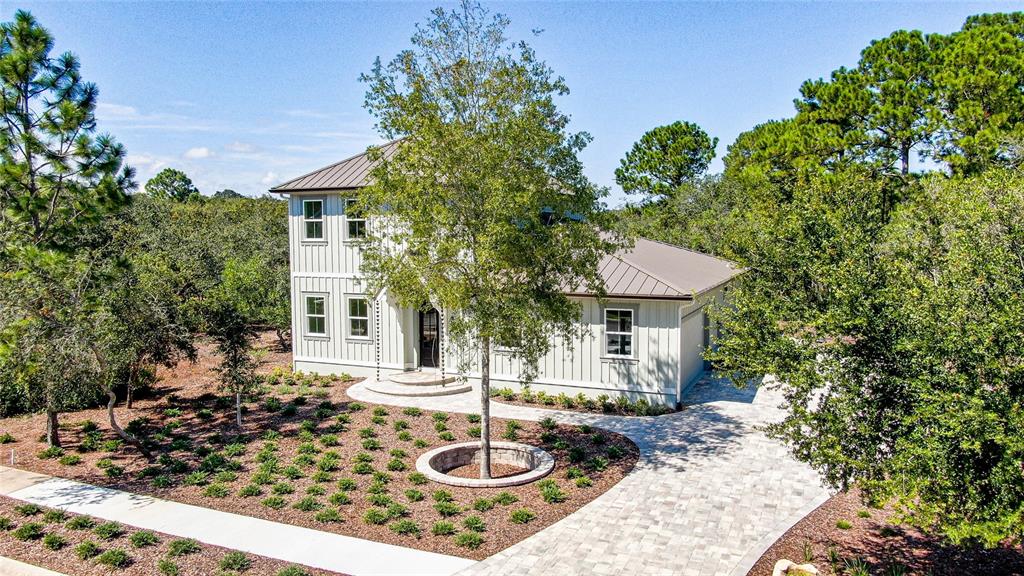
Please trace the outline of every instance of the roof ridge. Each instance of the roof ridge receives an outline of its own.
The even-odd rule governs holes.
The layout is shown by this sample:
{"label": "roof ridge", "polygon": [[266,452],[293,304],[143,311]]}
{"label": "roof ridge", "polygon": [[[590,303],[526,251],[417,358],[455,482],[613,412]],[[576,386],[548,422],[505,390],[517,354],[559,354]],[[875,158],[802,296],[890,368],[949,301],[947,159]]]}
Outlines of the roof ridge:
{"label": "roof ridge", "polygon": [[311,171],[305,174],[293,178],[287,181],[270,188],[270,192],[276,190],[313,175],[330,169],[368,154],[370,148],[379,148],[383,149],[406,138],[401,137],[382,144],[372,144],[368,146],[361,152],[328,165]]}

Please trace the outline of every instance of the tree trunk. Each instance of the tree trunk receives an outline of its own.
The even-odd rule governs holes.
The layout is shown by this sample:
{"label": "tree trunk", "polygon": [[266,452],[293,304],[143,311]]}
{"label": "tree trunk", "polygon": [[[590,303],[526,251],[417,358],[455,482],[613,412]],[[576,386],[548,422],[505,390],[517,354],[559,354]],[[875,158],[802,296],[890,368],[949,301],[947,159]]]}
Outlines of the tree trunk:
{"label": "tree trunk", "polygon": [[58,412],[51,410],[47,410],[46,414],[47,416],[46,439],[49,446],[54,447],[60,447],[60,442],[58,424]]}
{"label": "tree trunk", "polygon": [[284,335],[285,331],[279,328],[275,328],[275,332],[278,339],[281,351],[287,351],[290,349],[290,345]]}
{"label": "tree trunk", "polygon": [[129,376],[127,384],[126,399],[126,406],[129,410],[133,407],[134,393],[133,395],[134,384],[138,375],[138,371],[137,364],[133,363],[129,372]]}
{"label": "tree trunk", "polygon": [[241,392],[236,392],[235,397],[236,426],[240,429],[242,428],[242,411]]}
{"label": "tree trunk", "polygon": [[107,410],[109,423],[111,427],[121,439],[138,449],[147,460],[152,461],[153,457],[151,453],[143,444],[143,443],[134,436],[129,434],[120,427],[116,420],[114,409],[116,402],[116,395],[112,387],[107,387],[107,393],[108,397]]}
{"label": "tree trunk", "polygon": [[490,423],[489,404],[490,400],[489,389],[490,384],[489,365],[490,341],[488,337],[483,337],[481,345],[482,354],[481,367],[481,424],[480,447],[480,479],[491,479],[490,431]]}
{"label": "tree trunk", "polygon": [[901,148],[901,174],[906,177],[909,173],[910,146],[905,144]]}

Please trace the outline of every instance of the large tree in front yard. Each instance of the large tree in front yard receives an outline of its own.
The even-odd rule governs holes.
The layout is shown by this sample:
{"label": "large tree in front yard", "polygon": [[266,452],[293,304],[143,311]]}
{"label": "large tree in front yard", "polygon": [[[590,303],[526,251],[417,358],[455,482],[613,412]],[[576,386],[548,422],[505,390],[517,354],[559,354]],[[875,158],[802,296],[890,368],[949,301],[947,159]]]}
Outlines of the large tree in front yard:
{"label": "large tree in front yard", "polygon": [[477,4],[464,3],[455,10],[434,9],[433,16],[412,38],[413,46],[385,65],[379,61],[363,79],[369,85],[365,103],[386,138],[403,138],[395,153],[386,159],[377,151],[372,185],[362,190],[357,208],[376,218],[366,248],[363,268],[369,278],[371,294],[382,288],[397,304],[422,308],[433,305],[447,312],[447,333],[468,360],[462,372],[481,372],[481,477],[490,478],[489,359],[494,345],[509,347],[520,360],[528,381],[555,334],[571,339],[581,335],[581,306],[563,293],[568,286],[604,294],[597,267],[602,257],[617,247],[613,236],[602,234],[601,199],[606,192],[587,181],[577,155],[589,140],[588,134],[568,132],[568,117],[558,111],[554,99],[569,92],[563,81],[524,42],[511,42],[504,36],[509,21],[501,15],[491,15]]}

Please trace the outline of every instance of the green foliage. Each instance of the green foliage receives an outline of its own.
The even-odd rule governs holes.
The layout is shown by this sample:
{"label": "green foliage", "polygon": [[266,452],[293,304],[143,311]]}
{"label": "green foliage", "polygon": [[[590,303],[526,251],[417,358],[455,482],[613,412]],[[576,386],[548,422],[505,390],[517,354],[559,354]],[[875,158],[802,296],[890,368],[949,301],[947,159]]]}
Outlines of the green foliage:
{"label": "green foliage", "polygon": [[145,192],[155,198],[179,202],[198,201],[200,193],[191,180],[184,172],[171,168],[165,168],[145,183]]}
{"label": "green foliage", "polygon": [[179,576],[180,572],[179,566],[173,561],[169,559],[164,558],[157,561],[157,566],[159,573],[163,576]]}
{"label": "green foliage", "polygon": [[283,497],[279,496],[271,496],[262,500],[261,503],[264,506],[276,510],[283,508],[287,505],[287,501]]}
{"label": "green foliage", "polygon": [[482,536],[478,533],[473,531],[463,532],[456,535],[454,539],[455,544],[461,547],[472,549],[477,549],[483,544],[484,540]]}
{"label": "green foliage", "polygon": [[463,522],[463,527],[469,530],[476,532],[484,532],[486,529],[486,525],[482,518],[478,516],[474,515],[466,518]]}
{"label": "green foliage", "polygon": [[376,508],[370,508],[363,514],[363,520],[366,524],[375,525],[384,525],[390,518],[386,511]]}
{"label": "green foliage", "polygon": [[201,545],[196,540],[188,538],[183,539],[177,539],[170,542],[168,546],[167,556],[172,557],[179,557],[191,554],[198,553],[201,549]]}
{"label": "green foliage", "polygon": [[243,572],[247,570],[252,566],[252,562],[244,553],[237,551],[232,551],[225,554],[221,559],[219,563],[220,570]]}
{"label": "green foliage", "polygon": [[703,174],[714,157],[718,139],[709,137],[698,125],[688,122],[677,121],[671,124],[655,128],[645,133],[626,155],[615,172],[616,181],[626,194],[641,194],[646,202],[674,197],[683,185],[691,182]]}
{"label": "green foliage", "polygon": [[55,551],[64,548],[67,544],[66,539],[59,535],[50,533],[52,534],[46,534],[43,538],[43,545],[46,549]]}
{"label": "green foliage", "polygon": [[97,556],[95,560],[98,564],[113,568],[123,568],[128,566],[133,562],[129,554],[123,550],[114,548],[106,551]]}
{"label": "green foliage", "polygon": [[425,475],[419,472],[414,472],[409,474],[408,478],[410,482],[416,485],[421,485],[426,484],[428,480]]}
{"label": "green foliage", "polygon": [[416,502],[424,500],[425,496],[421,491],[413,489],[408,489],[403,493],[410,502]]}
{"label": "green foliage", "polygon": [[481,498],[474,501],[473,505],[473,509],[482,512],[486,512],[494,507],[494,501],[485,498]]}
{"label": "green foliage", "polygon": [[421,530],[418,524],[411,520],[405,519],[394,522],[388,527],[394,532],[401,535],[411,535],[419,538],[421,534]]}
{"label": "green foliage", "polygon": [[454,534],[458,531],[452,522],[444,521],[439,521],[434,523],[431,529],[431,534],[439,536],[446,536]]}
{"label": "green foliage", "polygon": [[27,522],[17,527],[11,534],[19,541],[37,540],[43,537],[44,531],[44,526],[42,523],[34,522]]}
{"label": "green foliage", "polygon": [[38,515],[42,512],[42,508],[36,504],[28,503],[15,506],[14,509],[19,515],[27,517],[32,516]]}
{"label": "green foliage", "polygon": [[314,520],[317,522],[326,524],[333,523],[340,523],[344,521],[344,519],[338,510],[334,508],[326,508],[314,514]]}
{"label": "green foliage", "polygon": [[144,531],[138,531],[132,534],[129,538],[129,540],[134,547],[141,548],[155,545],[159,543],[159,539],[153,532],[142,530]]}
{"label": "green foliage", "polygon": [[99,555],[101,551],[101,547],[91,540],[86,540],[75,547],[75,553],[78,558],[82,560],[87,560]]}
{"label": "green foliage", "polygon": [[276,576],[309,576],[308,572],[307,572],[299,566],[291,565],[279,571]]}
{"label": "green foliage", "polygon": [[495,503],[503,505],[510,505],[519,501],[518,497],[511,493],[502,491],[493,498],[493,500]]}
{"label": "green foliage", "polygon": [[95,527],[96,523],[93,519],[87,516],[75,516],[66,523],[66,527],[77,530],[89,530]]}
{"label": "green foliage", "polygon": [[520,508],[511,512],[509,518],[512,523],[519,524],[524,524],[536,518],[536,514],[526,508]]}
{"label": "green foliage", "polygon": [[454,502],[448,501],[439,501],[433,505],[436,512],[443,517],[448,517],[457,515],[462,512],[462,508]]}

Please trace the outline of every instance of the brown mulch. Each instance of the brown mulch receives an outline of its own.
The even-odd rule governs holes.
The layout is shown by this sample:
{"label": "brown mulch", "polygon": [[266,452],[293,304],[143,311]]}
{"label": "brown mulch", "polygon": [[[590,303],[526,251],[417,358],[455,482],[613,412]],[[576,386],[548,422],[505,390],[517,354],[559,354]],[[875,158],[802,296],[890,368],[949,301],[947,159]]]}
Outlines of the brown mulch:
{"label": "brown mulch", "polygon": [[[620,481],[634,467],[640,452],[626,437],[608,431],[560,425],[552,431],[558,443],[541,443],[542,428],[535,422],[522,422],[516,441],[543,446],[555,456],[556,466],[551,475],[568,498],[563,503],[545,503],[536,484],[500,489],[462,488],[433,483],[415,484],[410,478],[419,455],[440,445],[475,440],[468,430],[475,425],[463,414],[450,414],[445,425],[455,440],[441,440],[430,411],[417,416],[404,415],[402,408],[386,406],[382,424],[373,423],[375,405],[360,407],[345,392],[354,381],[315,384],[302,390],[306,401],[296,407],[293,416],[265,410],[261,401],[247,402],[242,437],[234,426],[232,406],[216,396],[215,359],[210,344],[202,344],[198,363],[181,363],[172,370],[160,370],[154,393],[138,399],[131,411],[120,405],[116,410],[120,424],[145,417],[147,436],[160,439],[155,453],[164,455],[163,465],[148,462],[132,448],[126,445],[113,451],[78,451],[85,436],[80,423],[88,419],[99,423],[104,440],[116,438],[106,424],[106,412],[100,408],[61,415],[62,437],[66,454],[80,456],[81,462],[70,466],[37,455],[45,446],[40,436],[46,425],[42,414],[0,420],[0,433],[9,432],[17,441],[3,446],[5,465],[13,447],[19,468],[205,507],[398,545],[482,560],[573,513]],[[364,452],[372,455],[372,469],[388,474],[387,495],[408,509],[405,518],[418,524],[421,536],[399,535],[386,525],[369,525],[362,518],[372,506],[368,500],[372,476],[354,473],[354,455]],[[190,473],[198,470],[206,450],[217,452],[229,443],[241,441],[246,444],[244,454],[235,458],[240,464],[237,480],[220,482],[231,494],[220,498],[205,494],[207,487],[183,485],[186,474],[169,472],[167,457],[188,463]],[[272,485],[261,486],[261,495],[241,498],[239,491],[249,484],[260,463],[255,460],[269,430],[282,434],[276,442],[280,467],[273,481],[288,483],[294,492],[282,495],[287,505],[276,510],[260,504],[272,494]],[[299,455],[300,427],[305,420],[315,427],[315,460],[328,451],[339,453],[339,470],[330,472],[330,482],[313,482],[317,466],[299,465],[303,477],[291,481],[279,473]],[[483,545],[474,550],[457,546],[452,536],[431,535],[433,523],[446,519],[461,529],[464,518],[476,514],[486,522]],[[314,518],[318,510],[304,512],[292,506],[320,487],[327,493],[313,496],[320,511],[335,507],[344,520],[339,523],[320,523]],[[433,491],[446,490],[464,511],[453,517],[443,519],[434,508]],[[519,501],[481,511],[472,508],[476,500],[492,498],[501,492],[511,492]],[[334,506],[328,499],[340,489],[338,481],[346,477],[356,482],[358,488],[348,493],[352,503]],[[266,356],[260,371],[267,374],[276,366],[288,367],[290,353],[273,351]],[[270,393],[286,405],[298,398],[297,387],[273,386]],[[412,441],[399,440],[394,422],[404,420],[413,439],[423,439],[428,445],[417,449]],[[594,483],[589,487],[579,487],[565,476],[570,467],[580,468]],[[521,507],[529,508],[537,518],[525,524],[511,523],[509,513]],[[382,448],[369,450],[362,448],[361,429],[373,429]],[[139,475],[145,468],[157,466],[153,473],[171,477],[171,487],[155,488],[152,476]],[[97,464],[106,458],[124,474],[110,478]],[[508,421],[494,418],[491,425],[495,440],[501,440]],[[352,420],[340,431],[331,431],[341,413]],[[316,419],[317,407],[324,401],[332,404],[324,419]],[[568,462],[572,447],[582,448],[582,460],[574,464]],[[405,452],[392,467],[406,470],[388,470],[393,448]],[[326,447],[320,438],[328,434],[336,435],[340,445]],[[410,501],[405,492],[418,489],[425,496],[421,501]],[[607,450],[615,445],[624,455],[616,459],[607,458]],[[586,465],[595,457],[608,459],[596,461],[598,470]],[[178,446],[172,449],[171,440],[178,439]]]}
{"label": "brown mulch", "polygon": [[[66,521],[78,515],[68,513],[65,520],[45,519],[46,507],[39,513],[29,516],[22,515],[15,508],[25,503],[0,495],[0,517],[12,520],[11,530],[0,530],[0,555],[72,576],[96,576],[113,573],[128,576],[145,576],[161,573],[157,564],[163,559],[177,564],[179,576],[207,576],[221,573],[220,562],[230,550],[202,543],[198,552],[176,557],[168,557],[169,543],[180,538],[153,531],[159,540],[156,544],[138,548],[130,542],[129,537],[140,530],[121,524],[123,532],[120,536],[107,540],[101,538],[90,529],[75,529],[68,526]],[[87,540],[94,542],[104,551],[119,549],[128,554],[131,563],[126,567],[113,569],[98,563],[95,558],[81,559],[74,549]],[[244,574],[255,576],[272,576],[292,564],[252,554],[245,554],[251,565]],[[19,540],[13,536],[18,527],[29,523],[39,523],[44,525],[42,537],[31,540]],[[57,550],[46,549],[43,538],[47,535],[58,535],[66,542]],[[302,567],[309,576],[326,576],[338,573],[306,567]],[[103,520],[94,518],[95,525],[104,524]]]}
{"label": "brown mulch", "polygon": [[[871,574],[888,574],[895,567],[903,567],[906,574],[926,574],[936,576],[990,575],[995,576],[1024,575],[1024,548],[1010,546],[989,550],[944,544],[940,538],[906,526],[897,526],[889,521],[893,514],[890,510],[868,508],[863,504],[858,490],[854,489],[834,496],[797,523],[769,548],[749,572],[747,576],[770,576],[774,565],[781,558],[800,563],[808,562],[804,552],[811,552],[810,562],[818,568],[821,574],[845,574],[849,572],[847,565],[862,559]],[[839,521],[847,521],[852,526],[846,530],[836,526]],[[830,563],[830,556],[839,560]]]}
{"label": "brown mulch", "polygon": [[498,392],[492,391],[492,402],[517,406],[593,414],[639,417],[650,417],[679,412],[674,406],[664,405],[656,405],[648,408],[649,413],[639,415],[628,409],[624,409],[617,405],[610,404],[605,407],[601,406],[596,400],[588,398],[584,399],[575,396],[564,397],[560,403],[557,396],[548,395],[543,402],[535,398],[529,402],[523,400],[520,394],[509,395]]}
{"label": "brown mulch", "polygon": [[[527,469],[511,465],[498,463],[491,463],[491,478],[503,478],[520,474],[527,472]],[[447,475],[464,478],[480,478],[480,464],[471,464],[452,469],[446,472]]]}

